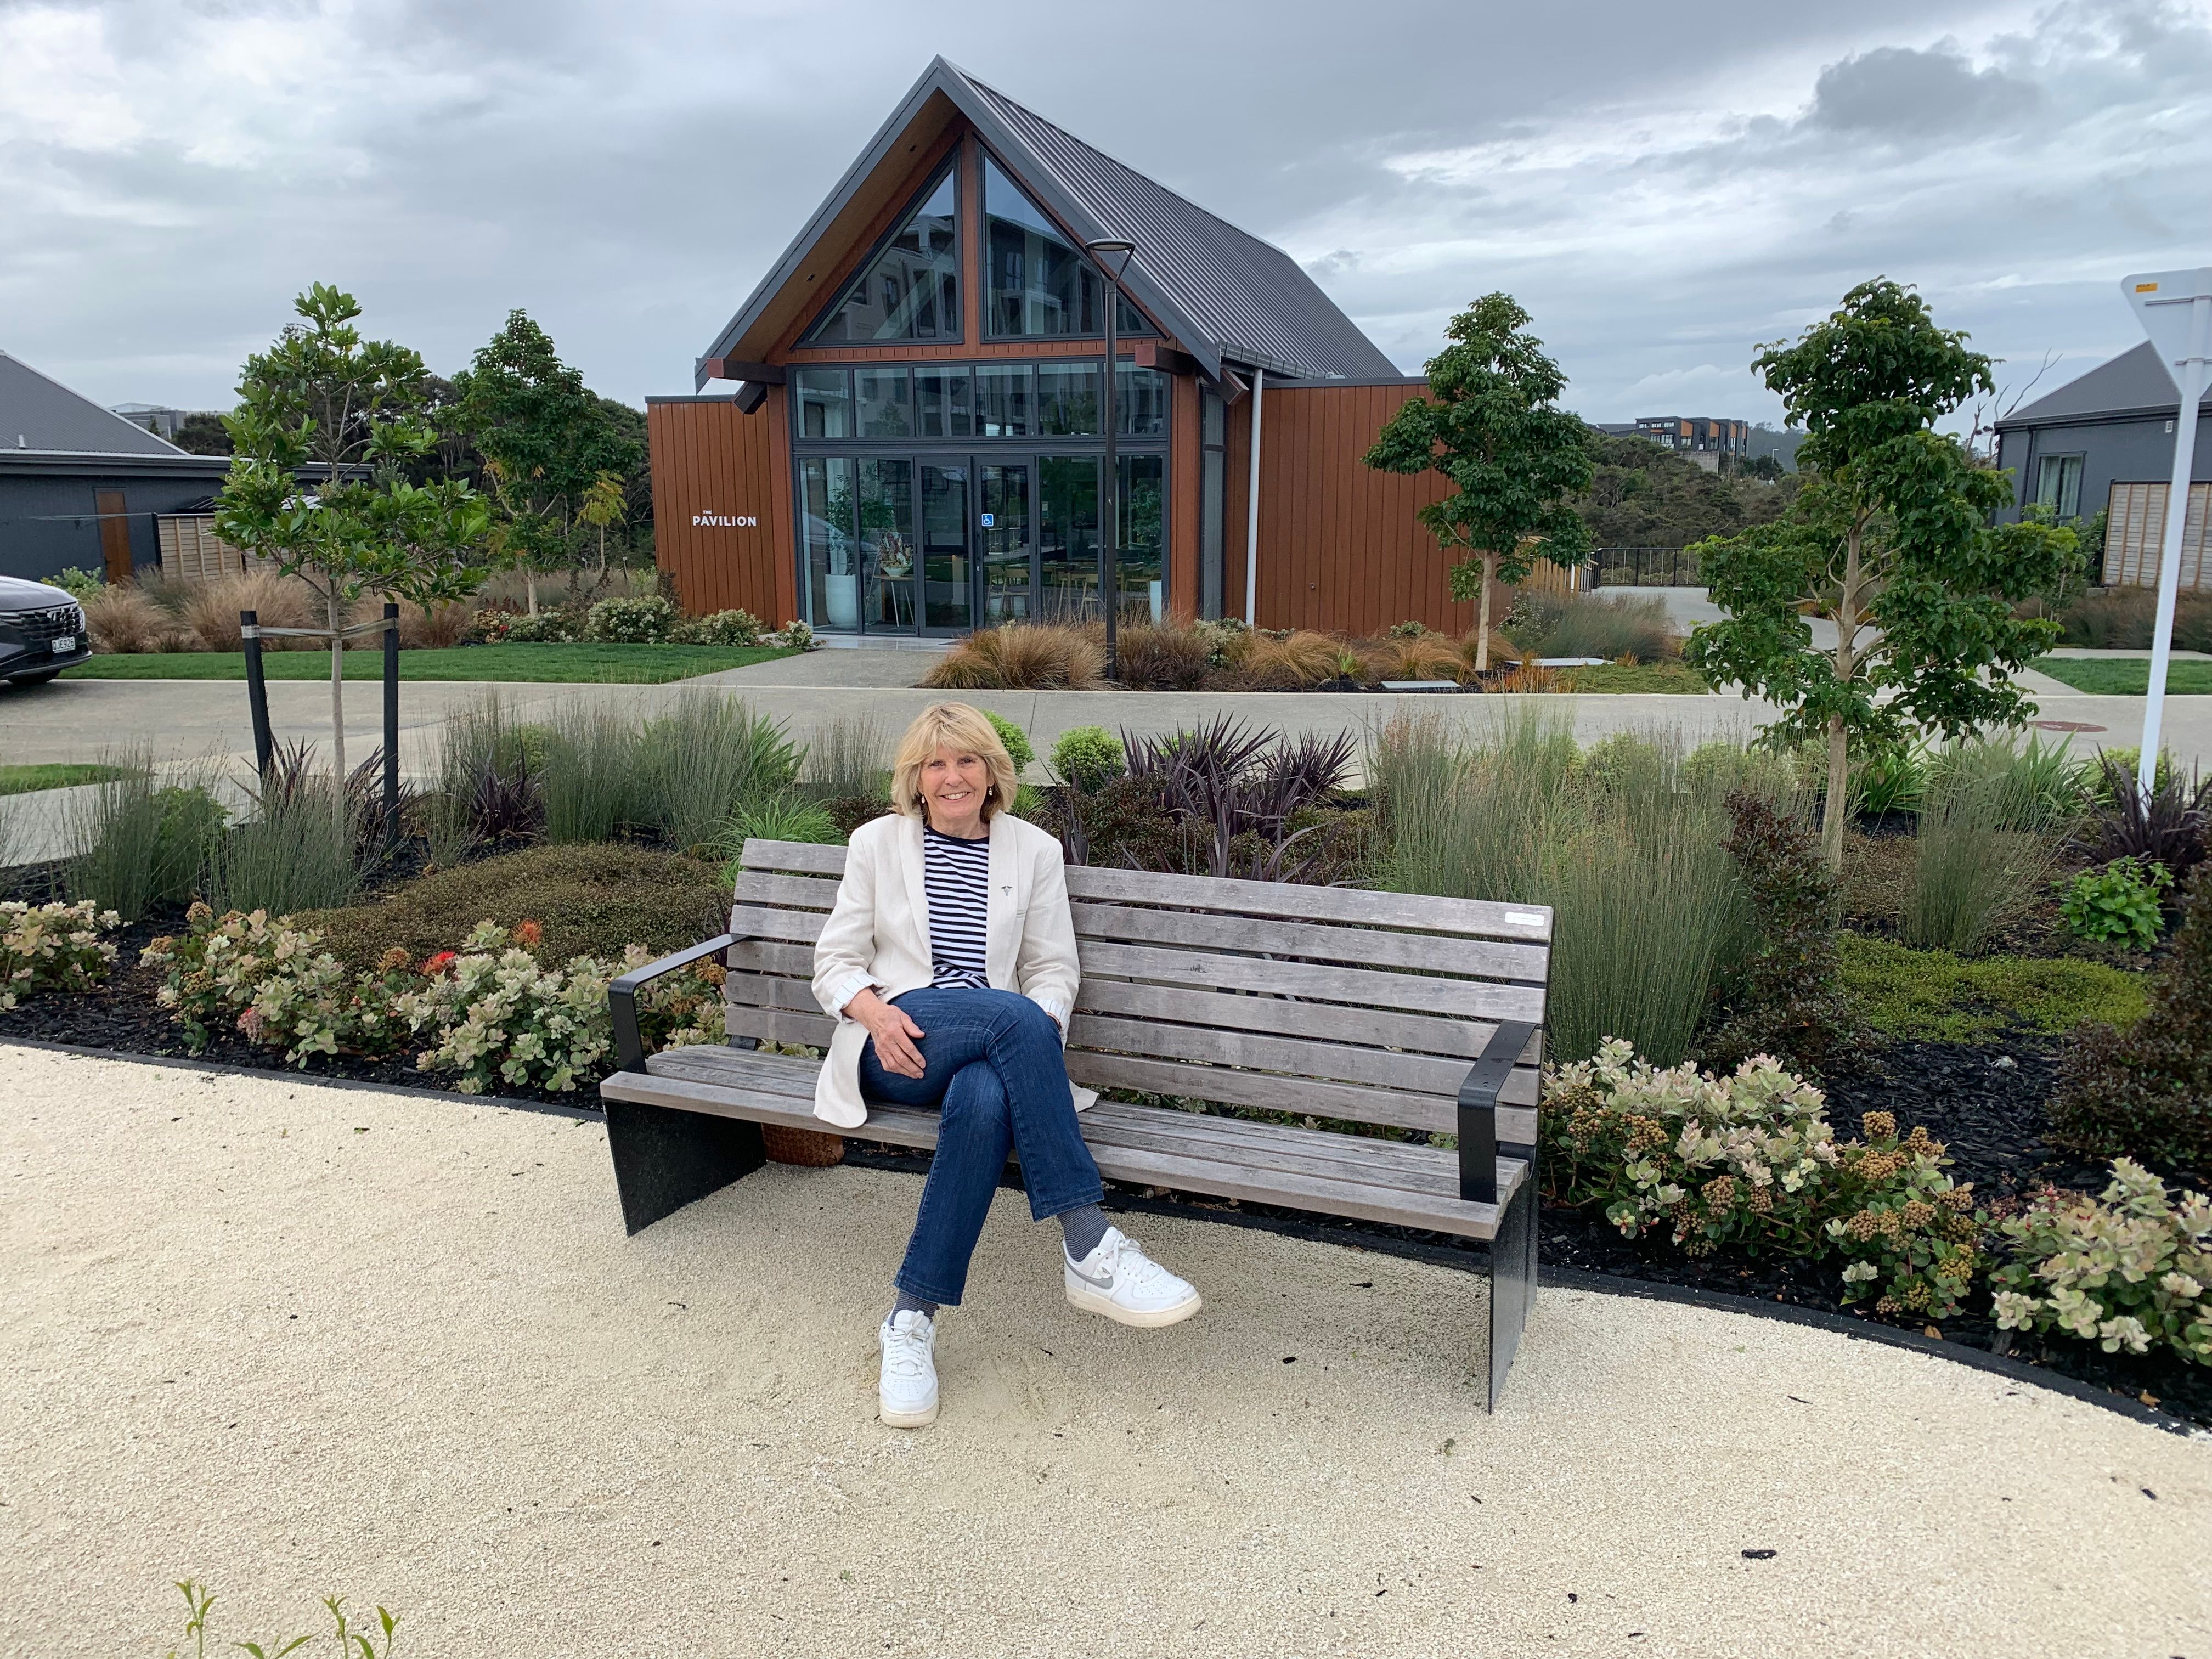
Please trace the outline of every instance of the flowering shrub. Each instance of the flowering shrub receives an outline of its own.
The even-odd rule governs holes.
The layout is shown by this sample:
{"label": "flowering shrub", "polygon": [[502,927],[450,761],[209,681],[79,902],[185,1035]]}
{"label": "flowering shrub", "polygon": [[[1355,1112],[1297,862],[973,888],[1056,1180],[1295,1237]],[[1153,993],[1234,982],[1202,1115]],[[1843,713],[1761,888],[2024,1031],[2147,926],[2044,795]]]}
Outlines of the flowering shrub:
{"label": "flowering shrub", "polygon": [[566,1091],[611,1048],[611,1027],[605,998],[610,981],[625,967],[641,965],[649,957],[642,946],[631,945],[620,966],[588,956],[574,957],[562,969],[543,969],[518,935],[487,920],[472,930],[459,952],[442,952],[426,962],[422,983],[397,998],[392,1011],[416,1033],[431,1032],[434,1041],[416,1057],[420,1070],[459,1072],[458,1086],[463,1092],[481,1093],[497,1082]]}
{"label": "flowering shrub", "polygon": [[805,621],[793,620],[787,622],[778,632],[764,636],[763,643],[794,648],[803,652],[816,648],[817,641],[811,628]]}
{"label": "flowering shrub", "polygon": [[744,609],[720,610],[705,617],[678,620],[668,632],[671,643],[724,647],[750,647],[761,642],[765,628],[760,619]]}
{"label": "flowering shrub", "polygon": [[726,1036],[722,988],[727,973],[719,962],[702,961],[682,973],[668,975],[645,986],[638,1000],[639,1025],[645,1048],[651,1052],[686,1046],[723,1043]]}
{"label": "flowering shrub", "polygon": [[1967,1212],[1972,1196],[1943,1173],[1944,1150],[1919,1129],[1900,1140],[1889,1114],[1869,1114],[1866,1141],[1838,1144],[1824,1115],[1825,1095],[1763,1054],[1748,1060],[1725,1078],[1686,1065],[1662,1070],[1635,1057],[1631,1044],[1615,1038],[1594,1057],[1547,1072],[1543,1106],[1547,1195],[1597,1207],[1628,1238],[1662,1230],[1690,1255],[1705,1255],[1726,1245],[1808,1256],[1846,1255],[1845,1300],[1877,1293],[1881,1313],[1908,1309],[1940,1318],[1954,1311],[1977,1264],[1981,1220]]}
{"label": "flowering shrub", "polygon": [[2132,857],[2112,860],[2100,869],[2082,871],[2068,884],[2061,884],[2061,915],[2069,929],[2077,937],[2092,941],[2123,941],[2145,951],[2155,945],[2162,922],[2162,895],[2172,884],[2172,873],[2164,865]]}
{"label": "flowering shrub", "polygon": [[676,605],[666,599],[655,595],[635,598],[609,598],[592,605],[588,614],[588,635],[592,641],[612,643],[664,643],[669,641],[679,618]]}
{"label": "flowering shrub", "polygon": [[120,925],[116,910],[100,911],[93,901],[34,905],[12,901],[0,903],[0,1010],[14,1008],[21,995],[46,990],[87,992],[105,980],[117,956],[117,947],[100,939],[100,933]]}
{"label": "flowering shrub", "polygon": [[2003,1223],[2012,1259],[1992,1275],[1995,1310],[2000,1329],[2057,1331],[2099,1344],[2105,1352],[2142,1354],[2159,1345],[2196,1364],[2212,1364],[2212,1309],[2206,1292],[2212,1285],[2212,1198],[2190,1190],[2172,1201],[2165,1185],[2142,1166],[2123,1157],[2112,1164],[2113,1180],[2098,1198],[2046,1189],[2023,1213]]}
{"label": "flowering shrub", "polygon": [[468,637],[484,643],[564,643],[580,641],[586,637],[585,619],[577,611],[564,607],[554,607],[535,615],[489,610],[477,613],[469,626]]}
{"label": "flowering shrub", "polygon": [[154,939],[142,954],[142,962],[167,969],[155,997],[184,1026],[192,1052],[204,1050],[216,1028],[233,1028],[257,1044],[284,1048],[286,1061],[303,1066],[313,1054],[387,1054],[398,1047],[406,1030],[392,1016],[388,975],[354,975],[334,957],[319,950],[321,935],[270,920],[265,910],[217,915],[204,902],[195,902],[187,913],[187,933]]}

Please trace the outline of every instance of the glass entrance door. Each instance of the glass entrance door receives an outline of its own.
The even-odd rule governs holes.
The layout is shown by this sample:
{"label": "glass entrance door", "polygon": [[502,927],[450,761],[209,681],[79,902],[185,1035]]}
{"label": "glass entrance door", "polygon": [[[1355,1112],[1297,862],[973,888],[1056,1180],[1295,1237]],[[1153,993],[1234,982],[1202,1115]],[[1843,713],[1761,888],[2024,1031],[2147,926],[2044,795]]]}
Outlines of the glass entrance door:
{"label": "glass entrance door", "polygon": [[1033,591],[1030,526],[1030,467],[1026,464],[986,464],[979,467],[981,504],[977,517],[981,550],[980,627],[1029,620],[1032,615]]}
{"label": "glass entrance door", "polygon": [[965,462],[922,461],[920,471],[923,605],[922,628],[925,632],[957,634],[973,627],[973,580],[969,526],[969,467]]}

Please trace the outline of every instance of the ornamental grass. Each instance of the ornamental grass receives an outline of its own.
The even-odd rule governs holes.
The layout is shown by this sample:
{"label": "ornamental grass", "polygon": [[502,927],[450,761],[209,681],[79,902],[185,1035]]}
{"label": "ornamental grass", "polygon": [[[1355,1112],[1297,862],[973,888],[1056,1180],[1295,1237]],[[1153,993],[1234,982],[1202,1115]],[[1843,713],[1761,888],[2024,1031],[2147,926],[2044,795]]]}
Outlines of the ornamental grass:
{"label": "ornamental grass", "polygon": [[1044,690],[1092,690],[1103,680],[1103,648],[1079,629],[1020,622],[977,631],[957,641],[921,678],[922,686],[949,690],[1035,689]]}

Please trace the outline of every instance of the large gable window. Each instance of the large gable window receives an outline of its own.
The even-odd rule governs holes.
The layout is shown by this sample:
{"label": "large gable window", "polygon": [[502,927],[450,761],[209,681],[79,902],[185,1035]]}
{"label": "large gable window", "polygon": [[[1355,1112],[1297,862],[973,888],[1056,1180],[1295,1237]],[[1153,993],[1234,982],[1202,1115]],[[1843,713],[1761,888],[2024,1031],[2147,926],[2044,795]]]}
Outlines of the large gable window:
{"label": "large gable window", "polygon": [[921,340],[947,341],[961,338],[955,169],[949,162],[895,234],[815,327],[807,344]]}
{"label": "large gable window", "polygon": [[[987,331],[995,337],[1096,337],[1103,335],[1104,279],[1093,264],[987,154],[984,161],[987,276]],[[1151,334],[1140,316],[1123,299],[1116,319],[1117,331],[1125,335]]]}

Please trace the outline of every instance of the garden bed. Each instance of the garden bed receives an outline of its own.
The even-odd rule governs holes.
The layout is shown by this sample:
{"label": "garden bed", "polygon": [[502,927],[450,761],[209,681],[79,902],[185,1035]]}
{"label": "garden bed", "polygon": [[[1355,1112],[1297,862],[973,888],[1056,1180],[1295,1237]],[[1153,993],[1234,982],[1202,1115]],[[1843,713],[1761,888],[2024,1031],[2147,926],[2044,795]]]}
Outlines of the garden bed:
{"label": "garden bed", "polygon": [[[580,643],[478,645],[404,650],[398,658],[403,681],[457,682],[663,684],[799,654],[793,647]],[[244,680],[246,670],[242,652],[155,652],[97,655],[62,672],[64,679]],[[328,681],[330,669],[327,652],[264,653],[264,676],[270,680]],[[383,672],[380,651],[348,651],[342,659],[346,680],[380,681]]]}

